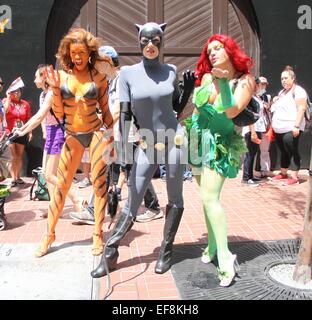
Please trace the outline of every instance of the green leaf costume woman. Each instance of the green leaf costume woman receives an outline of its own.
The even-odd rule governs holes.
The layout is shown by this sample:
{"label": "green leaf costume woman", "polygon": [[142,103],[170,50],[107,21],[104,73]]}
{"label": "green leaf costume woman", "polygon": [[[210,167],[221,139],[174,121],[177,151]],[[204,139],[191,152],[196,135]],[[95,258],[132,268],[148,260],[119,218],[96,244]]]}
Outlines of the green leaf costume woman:
{"label": "green leaf costume woman", "polygon": [[[240,167],[240,156],[247,150],[242,137],[235,130],[232,119],[240,113],[247,105],[253,94],[255,86],[254,78],[248,72],[253,61],[242,51],[234,40],[224,35],[214,35],[208,39],[203,49],[196,68],[197,86],[192,97],[196,107],[192,116],[185,121],[189,139],[189,162],[194,168],[194,172],[200,171],[197,181],[200,183],[201,196],[203,203],[206,224],[208,232],[208,245],[201,258],[204,263],[210,263],[217,255],[219,267],[220,286],[229,286],[234,279],[238,266],[236,255],[232,254],[228,248],[226,215],[219,201],[221,191],[225,178],[236,178]],[[237,78],[241,79],[233,94],[231,85]]]}

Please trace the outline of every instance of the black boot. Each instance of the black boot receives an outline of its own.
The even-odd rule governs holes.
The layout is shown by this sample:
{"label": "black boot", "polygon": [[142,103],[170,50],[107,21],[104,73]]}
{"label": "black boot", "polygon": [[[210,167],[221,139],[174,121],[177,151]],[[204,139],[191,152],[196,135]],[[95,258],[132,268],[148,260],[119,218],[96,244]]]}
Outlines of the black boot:
{"label": "black boot", "polygon": [[173,242],[181,220],[184,208],[177,208],[171,207],[167,205],[166,210],[166,219],[164,229],[164,238],[161,247],[159,255],[155,268],[155,273],[162,274],[166,272],[171,268],[172,250]]}
{"label": "black boot", "polygon": [[[91,276],[94,278],[99,278],[105,276],[107,272],[107,267],[109,271],[116,269],[117,261],[119,256],[118,249],[120,242],[132,227],[134,223],[133,219],[131,214],[122,213],[117,222],[112,233],[107,242],[105,253],[102,254],[101,260],[99,265],[96,269],[91,272]],[[107,266],[104,265],[107,264]]]}

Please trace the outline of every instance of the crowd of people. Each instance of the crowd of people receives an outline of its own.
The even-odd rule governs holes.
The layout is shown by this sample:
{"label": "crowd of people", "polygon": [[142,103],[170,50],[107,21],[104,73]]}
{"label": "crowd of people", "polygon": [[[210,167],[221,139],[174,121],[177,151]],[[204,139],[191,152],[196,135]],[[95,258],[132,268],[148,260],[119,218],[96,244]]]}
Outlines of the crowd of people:
{"label": "crowd of people", "polygon": [[[220,195],[225,179],[238,177],[243,155],[242,183],[251,186],[258,186],[262,178],[269,178],[273,181],[284,180],[287,186],[297,184],[301,161],[298,144],[305,127],[304,113],[307,107],[307,93],[296,81],[294,70],[288,65],[281,74],[282,89],[275,98],[267,92],[269,83],[266,77],[252,75],[253,61],[231,37],[219,34],[211,35],[204,45],[194,72],[188,70],[183,73],[183,82],[179,81],[176,65],[161,63],[160,58],[166,24],[149,23],[137,26],[141,58],[140,63],[120,68],[118,54],[113,47],[101,44],[103,40],[80,28],[72,29],[61,40],[57,55],[61,70],[56,70],[51,66],[40,64],[35,74],[35,84],[41,89],[39,110],[33,116],[28,102],[22,98],[23,81],[19,78],[13,81],[6,91],[6,97],[2,100],[0,117],[3,135],[13,136],[10,146],[12,161],[10,173],[12,188],[24,183],[21,177],[22,161],[25,145],[32,140],[32,130],[41,124],[44,143],[42,169],[49,188],[50,199],[48,211],[43,217],[47,217],[47,231],[35,254],[38,258],[46,255],[56,238],[56,228],[67,194],[75,207],[70,217],[81,222],[94,225],[92,255],[102,255],[99,266],[91,272],[91,276],[97,278],[106,275],[107,271],[116,269],[119,255],[118,248],[122,240],[136,222],[147,222],[165,216],[163,239],[154,272],[161,274],[167,272],[171,266],[174,240],[184,211],[183,190],[183,181],[191,179],[194,174],[199,185],[209,242],[201,257],[202,263],[209,263],[217,258],[220,286],[230,287],[239,267],[236,255],[228,249],[226,214],[220,203]],[[117,199],[121,201],[121,190],[128,181],[128,196],[104,249],[102,228],[108,201],[108,191],[110,183],[116,185]],[[82,163],[83,179],[79,185],[80,189],[92,185],[93,189],[88,206],[83,206],[71,188],[76,171]],[[239,131],[233,120],[248,107],[252,98],[258,102],[258,121],[246,124]],[[151,180],[158,169],[162,179],[166,181],[168,201],[163,213]],[[270,144],[274,139],[281,153],[281,172],[273,176],[269,150]],[[178,120],[193,93],[194,109],[192,116],[184,121]],[[295,169],[289,177],[288,171],[292,158],[295,164]],[[145,207],[143,213],[138,212],[143,199]],[[0,78],[0,90],[4,84]]]}

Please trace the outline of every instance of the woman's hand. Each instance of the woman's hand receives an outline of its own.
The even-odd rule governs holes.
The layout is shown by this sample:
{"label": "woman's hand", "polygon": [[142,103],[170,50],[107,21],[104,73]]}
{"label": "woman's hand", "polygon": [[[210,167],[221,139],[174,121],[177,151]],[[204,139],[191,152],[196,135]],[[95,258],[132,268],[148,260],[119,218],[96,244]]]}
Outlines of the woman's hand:
{"label": "woman's hand", "polygon": [[54,69],[52,65],[51,65],[45,69],[44,72],[44,76],[46,81],[52,89],[59,89],[60,87],[60,76],[59,71],[55,70]]}
{"label": "woman's hand", "polygon": [[213,68],[211,71],[212,76],[215,78],[224,78],[228,79],[229,75],[229,71],[228,70],[224,70],[219,68]]}
{"label": "woman's hand", "polygon": [[5,114],[6,113],[9,111],[11,102],[11,94],[7,92],[6,93],[6,98],[3,104],[3,108]]}
{"label": "woman's hand", "polygon": [[219,68],[213,68],[211,71],[213,82],[217,92],[218,94],[220,90],[219,85],[217,79],[220,78],[228,79],[229,75],[229,71],[228,70],[224,70]]}
{"label": "woman's hand", "polygon": [[31,141],[33,136],[32,133],[33,132],[29,132],[28,138],[28,142],[30,142]]}
{"label": "woman's hand", "polygon": [[15,135],[15,134],[19,136],[20,137],[24,136],[25,134],[21,128],[18,128],[14,127],[12,131],[13,134]]}
{"label": "woman's hand", "polygon": [[256,133],[254,125],[252,124],[253,125],[249,125],[249,128],[251,137],[251,141],[256,144],[260,144],[261,143],[261,139],[259,139],[257,133]]}
{"label": "woman's hand", "polygon": [[293,137],[295,137],[295,138],[299,136],[300,132],[300,129],[296,127],[294,127],[292,131]]}
{"label": "woman's hand", "polygon": [[260,144],[261,142],[261,141],[258,137],[256,132],[252,132],[251,135],[251,141],[256,144]]}
{"label": "woman's hand", "polygon": [[274,103],[280,98],[277,96],[275,96],[272,101],[272,103]]}
{"label": "woman's hand", "polygon": [[8,103],[10,103],[12,99],[11,98],[11,93],[6,93],[6,98]]}

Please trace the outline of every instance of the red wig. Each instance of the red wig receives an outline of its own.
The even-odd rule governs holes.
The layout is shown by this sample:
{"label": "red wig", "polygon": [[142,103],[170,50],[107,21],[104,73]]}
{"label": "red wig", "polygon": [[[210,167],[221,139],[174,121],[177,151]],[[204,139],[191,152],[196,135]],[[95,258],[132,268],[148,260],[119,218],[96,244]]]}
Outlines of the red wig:
{"label": "red wig", "polygon": [[209,44],[214,41],[218,41],[222,43],[229,58],[235,69],[236,70],[244,74],[249,73],[254,63],[252,59],[248,56],[246,54],[240,47],[235,40],[228,36],[221,34],[215,34],[210,37],[207,41],[203,48],[199,59],[197,63],[195,71],[195,75],[197,76],[196,85],[198,87],[201,83],[201,79],[205,73],[210,73],[212,68],[213,68],[210,62],[207,51]]}

